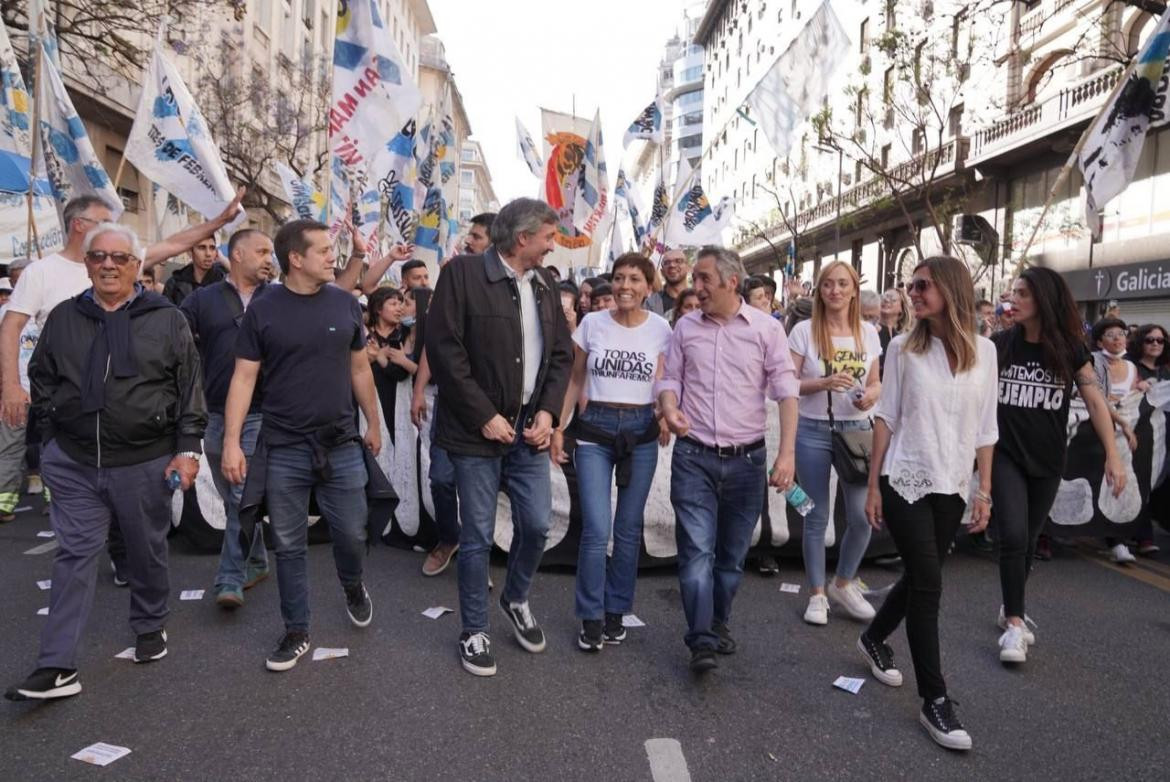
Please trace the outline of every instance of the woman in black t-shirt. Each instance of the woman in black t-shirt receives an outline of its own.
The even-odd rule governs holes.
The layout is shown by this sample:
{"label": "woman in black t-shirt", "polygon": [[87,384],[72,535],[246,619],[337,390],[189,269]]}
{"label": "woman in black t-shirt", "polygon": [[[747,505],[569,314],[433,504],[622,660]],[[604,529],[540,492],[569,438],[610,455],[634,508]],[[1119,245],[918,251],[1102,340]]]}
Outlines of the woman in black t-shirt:
{"label": "woman in black t-shirt", "polygon": [[375,290],[369,297],[367,321],[368,331],[366,348],[387,431],[393,441],[395,434],[395,415],[398,384],[411,378],[417,370],[417,364],[410,358],[413,348],[412,329],[402,322],[405,303],[403,295],[398,289],[386,287]]}
{"label": "woman in black t-shirt", "polygon": [[[1147,384],[1170,379],[1170,347],[1166,329],[1156,324],[1145,324],[1130,338],[1127,356],[1136,365],[1139,380]],[[1166,476],[1158,487],[1151,491],[1148,503],[1152,518],[1165,525],[1170,519],[1170,476]],[[1160,549],[1153,539],[1148,537],[1137,542],[1137,554],[1148,555],[1156,554]],[[1167,431],[1170,431],[1170,412],[1166,412]],[[1168,467],[1163,466],[1164,473]]]}
{"label": "woman in black t-shirt", "polygon": [[999,436],[993,457],[992,524],[995,528],[1003,598],[998,623],[1003,632],[999,640],[1001,662],[1022,663],[1035,636],[1026,623],[1024,592],[1038,537],[1055,499],[1066,462],[1069,398],[1075,382],[1106,455],[1105,474],[1115,496],[1119,496],[1126,482],[1126,471],[1116,450],[1112,415],[1097,379],[1092,360],[1083,343],[1081,324],[1071,292],[1058,274],[1046,268],[1036,267],[1024,270],[1011,289],[1015,326],[992,337],[999,354],[998,420]]}

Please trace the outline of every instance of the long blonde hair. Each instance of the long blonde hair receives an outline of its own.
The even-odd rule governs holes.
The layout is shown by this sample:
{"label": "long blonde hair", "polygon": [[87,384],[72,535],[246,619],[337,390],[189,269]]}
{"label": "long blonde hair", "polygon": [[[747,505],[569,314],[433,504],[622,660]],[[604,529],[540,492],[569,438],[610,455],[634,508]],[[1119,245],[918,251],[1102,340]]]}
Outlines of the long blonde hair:
{"label": "long blonde hair", "polygon": [[955,356],[955,373],[969,371],[976,363],[975,305],[973,282],[966,264],[950,256],[934,256],[921,261],[913,271],[925,268],[930,272],[932,283],[942,297],[944,305],[941,333],[932,335],[929,321],[925,318],[917,321],[904,344],[909,352],[923,354],[929,349],[931,336],[938,337],[943,343],[949,355]]}
{"label": "long blonde hair", "polygon": [[822,360],[827,361],[832,357],[834,350],[833,342],[826,314],[826,307],[822,297],[821,286],[828,274],[839,268],[845,269],[854,287],[853,296],[849,304],[847,319],[855,344],[855,349],[859,354],[865,349],[861,334],[862,330],[860,312],[860,277],[852,265],[844,261],[836,260],[823,267],[816,280],[811,321],[813,341]]}
{"label": "long blonde hair", "polygon": [[896,298],[899,302],[901,307],[901,311],[892,333],[893,337],[911,330],[914,321],[911,302],[905,290],[901,288],[889,288],[881,296],[882,299],[891,298]]}

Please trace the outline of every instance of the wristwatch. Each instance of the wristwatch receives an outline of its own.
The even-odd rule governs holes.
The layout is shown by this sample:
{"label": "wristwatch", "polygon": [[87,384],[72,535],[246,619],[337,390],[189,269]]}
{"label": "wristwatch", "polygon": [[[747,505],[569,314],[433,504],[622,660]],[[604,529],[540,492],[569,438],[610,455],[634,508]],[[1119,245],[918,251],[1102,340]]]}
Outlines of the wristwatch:
{"label": "wristwatch", "polygon": [[192,459],[197,463],[199,463],[201,458],[201,454],[191,451],[184,451],[176,454],[176,456],[181,457],[186,457]]}

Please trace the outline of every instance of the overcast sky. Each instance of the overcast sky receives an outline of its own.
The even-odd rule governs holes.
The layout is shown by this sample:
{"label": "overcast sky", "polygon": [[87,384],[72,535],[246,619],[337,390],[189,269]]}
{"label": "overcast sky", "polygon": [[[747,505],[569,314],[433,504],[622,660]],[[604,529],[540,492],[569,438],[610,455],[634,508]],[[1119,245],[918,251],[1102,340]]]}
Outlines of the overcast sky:
{"label": "overcast sky", "polygon": [[603,140],[611,190],[623,152],[620,140],[627,126],[654,97],[657,69],[665,43],[680,26],[685,0],[593,0],[589,2],[561,0],[432,0],[428,1],[471,124],[473,137],[481,143],[500,203],[521,196],[533,196],[539,183],[516,153],[515,117],[519,117],[542,149],[539,107],[570,112],[575,95],[577,115],[590,119],[599,107],[603,124]]}

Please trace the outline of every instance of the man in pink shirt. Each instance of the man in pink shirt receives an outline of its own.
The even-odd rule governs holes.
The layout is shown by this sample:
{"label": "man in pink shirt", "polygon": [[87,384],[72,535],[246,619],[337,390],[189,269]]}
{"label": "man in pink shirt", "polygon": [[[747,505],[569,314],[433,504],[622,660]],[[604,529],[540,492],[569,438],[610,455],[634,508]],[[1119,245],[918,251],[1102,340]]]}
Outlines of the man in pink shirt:
{"label": "man in pink shirt", "polygon": [[[680,587],[689,629],[684,640],[691,650],[691,670],[699,674],[717,667],[716,653],[733,654],[736,645],[728,630],[732,601],[741,579],[744,560],[763,506],[767,483],[783,491],[792,486],[799,386],[781,323],[744,302],[738,291],[747,274],[737,253],[716,246],[700,250],[692,277],[702,310],[680,318],[674,332],[662,376],[654,388],[667,425],[678,438],[673,452],[671,498],[675,511]],[[781,438],[779,452],[766,482],[765,397],[779,401]]]}

